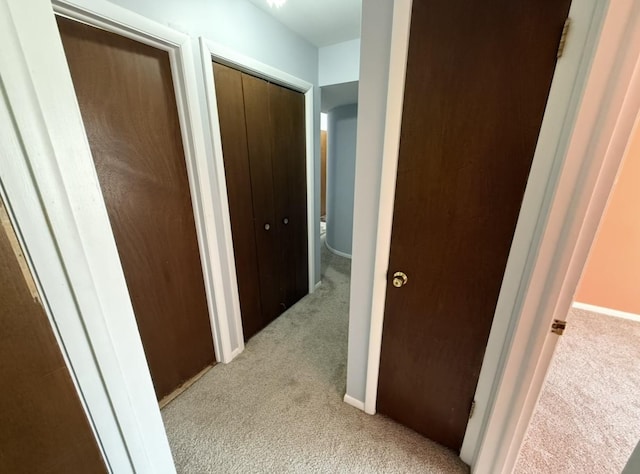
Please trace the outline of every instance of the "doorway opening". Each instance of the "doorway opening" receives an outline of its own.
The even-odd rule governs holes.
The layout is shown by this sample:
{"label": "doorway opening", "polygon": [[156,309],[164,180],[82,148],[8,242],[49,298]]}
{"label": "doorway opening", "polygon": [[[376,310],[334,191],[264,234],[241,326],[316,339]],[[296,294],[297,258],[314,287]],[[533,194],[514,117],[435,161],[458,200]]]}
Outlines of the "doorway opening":
{"label": "doorway opening", "polygon": [[325,247],[331,254],[350,259],[352,254],[355,176],[356,144],[358,113],[358,81],[336,84],[321,87],[321,196],[325,198],[321,203],[321,224],[321,246]]}
{"label": "doorway opening", "polygon": [[559,339],[537,404],[517,460],[515,472],[622,472],[640,436],[640,427],[637,422],[640,417],[640,304],[636,285],[640,276],[640,220],[636,211],[638,199],[637,184],[640,173],[640,127],[636,123],[595,237],[566,321],[567,328]]}

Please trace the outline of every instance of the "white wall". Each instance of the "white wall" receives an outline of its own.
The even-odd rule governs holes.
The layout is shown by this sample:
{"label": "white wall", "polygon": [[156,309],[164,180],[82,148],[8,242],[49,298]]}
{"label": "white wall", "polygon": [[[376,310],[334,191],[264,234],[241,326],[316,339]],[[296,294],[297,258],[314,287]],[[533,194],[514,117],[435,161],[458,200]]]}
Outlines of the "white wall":
{"label": "white wall", "polygon": [[[231,48],[237,52],[304,80],[314,85],[314,118],[320,124],[320,94],[318,84],[318,48],[287,28],[268,14],[246,0],[111,0],[111,2],[190,35],[193,39],[193,45],[204,124],[208,148],[211,142],[210,137],[211,127],[205,112],[205,95],[197,40],[199,36]],[[316,235],[320,234],[320,128],[316,125],[314,138],[315,162],[315,211]],[[317,239],[315,254],[316,282],[320,280],[320,245]],[[208,149],[209,156],[212,157],[212,150]]]}
{"label": "white wall", "polygon": [[349,82],[358,81],[359,77],[360,53],[361,44],[360,39],[356,39],[320,48],[319,51],[319,71],[318,82],[319,86],[324,86]]}
{"label": "white wall", "polygon": [[377,229],[385,120],[393,10],[393,2],[382,0],[363,1],[359,93],[358,97],[359,113],[357,136],[354,208],[353,244],[350,301],[347,389],[347,396],[364,403],[372,299],[375,253],[375,237]]}
{"label": "white wall", "polygon": [[352,104],[333,108],[328,114],[327,177],[327,217],[326,240],[328,246],[332,249],[347,255],[352,255],[352,240],[354,201],[357,118],[358,108],[356,104]]}
{"label": "white wall", "polygon": [[112,2],[195,37],[202,35],[212,41],[221,43],[243,54],[312,83],[317,85],[318,55],[317,48],[287,28],[265,12],[246,0],[110,0]]}

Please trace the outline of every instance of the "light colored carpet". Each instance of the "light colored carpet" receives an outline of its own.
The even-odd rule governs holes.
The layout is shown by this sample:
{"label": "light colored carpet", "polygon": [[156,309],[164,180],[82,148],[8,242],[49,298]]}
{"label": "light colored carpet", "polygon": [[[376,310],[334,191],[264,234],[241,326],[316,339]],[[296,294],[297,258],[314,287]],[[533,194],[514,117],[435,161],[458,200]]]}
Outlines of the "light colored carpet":
{"label": "light colored carpet", "polygon": [[579,310],[573,309],[568,318],[568,328],[559,340],[539,402],[537,406],[515,469],[516,473],[590,473],[621,473],[640,436],[640,323]]}
{"label": "light colored carpet", "polygon": [[382,416],[369,416],[341,401],[345,391],[350,261],[327,252],[323,245],[323,283],[319,290],[305,298],[249,341],[244,352],[229,365],[218,364],[162,412],[177,470],[182,473],[307,473],[463,473],[469,470],[455,454]]}

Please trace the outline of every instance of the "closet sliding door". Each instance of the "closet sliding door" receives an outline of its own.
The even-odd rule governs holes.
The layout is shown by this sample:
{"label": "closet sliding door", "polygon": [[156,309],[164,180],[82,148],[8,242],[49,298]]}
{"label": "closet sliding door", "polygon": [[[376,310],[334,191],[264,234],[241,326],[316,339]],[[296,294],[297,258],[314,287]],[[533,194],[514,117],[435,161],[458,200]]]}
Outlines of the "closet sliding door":
{"label": "closet sliding door", "polygon": [[215,363],[213,343],[181,132],[168,53],[121,36],[59,16],[58,24],[102,192],[107,209],[157,397],[161,399],[207,367]]}

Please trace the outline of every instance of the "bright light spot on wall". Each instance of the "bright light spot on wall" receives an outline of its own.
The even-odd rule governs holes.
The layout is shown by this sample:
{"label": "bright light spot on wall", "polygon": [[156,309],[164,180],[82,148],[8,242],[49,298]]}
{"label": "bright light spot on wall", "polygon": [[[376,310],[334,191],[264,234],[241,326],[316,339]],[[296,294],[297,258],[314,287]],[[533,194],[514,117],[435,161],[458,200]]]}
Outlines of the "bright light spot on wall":
{"label": "bright light spot on wall", "polygon": [[328,117],[326,113],[321,113],[321,130],[326,131],[327,129],[327,119]]}
{"label": "bright light spot on wall", "polygon": [[273,8],[275,6],[276,8],[280,8],[281,7],[286,3],[286,0],[267,0],[267,2],[269,5],[269,6]]}

